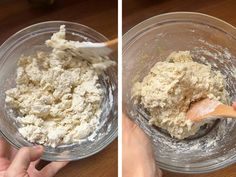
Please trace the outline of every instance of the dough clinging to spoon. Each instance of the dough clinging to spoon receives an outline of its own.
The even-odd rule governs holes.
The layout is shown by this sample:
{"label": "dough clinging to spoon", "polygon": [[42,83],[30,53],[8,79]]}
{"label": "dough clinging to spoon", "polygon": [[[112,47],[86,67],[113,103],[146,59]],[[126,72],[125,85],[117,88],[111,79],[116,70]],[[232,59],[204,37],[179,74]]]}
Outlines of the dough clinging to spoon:
{"label": "dough clinging to spoon", "polygon": [[208,98],[220,101],[225,103],[227,98],[227,92],[225,89],[225,84],[223,76],[219,71],[213,71],[210,66],[198,63],[193,61],[189,51],[172,52],[165,62],[157,62],[150,70],[146,77],[140,82],[135,83],[132,89],[132,96],[136,103],[140,103],[147,111],[150,117],[149,123],[167,130],[171,136],[179,139],[183,139],[192,135],[194,135],[205,122],[196,123],[186,118],[186,114],[191,104],[192,103],[205,98]]}

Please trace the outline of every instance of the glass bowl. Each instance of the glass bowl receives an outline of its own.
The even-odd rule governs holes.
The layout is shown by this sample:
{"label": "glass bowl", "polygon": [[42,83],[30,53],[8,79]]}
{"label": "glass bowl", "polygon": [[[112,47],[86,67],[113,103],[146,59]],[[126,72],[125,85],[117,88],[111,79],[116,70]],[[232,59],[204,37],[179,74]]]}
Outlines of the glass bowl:
{"label": "glass bowl", "polygon": [[175,172],[184,173],[204,173],[220,169],[233,163],[236,161],[236,121],[230,119],[218,120],[206,127],[202,127],[196,136],[180,141],[170,137],[168,134],[153,126],[148,124],[149,116],[139,105],[135,105],[131,98],[131,89],[134,83],[143,79],[156,62],[164,60],[173,51],[181,51],[189,50],[193,57],[194,61],[211,65],[213,70],[218,70],[224,75],[226,82],[226,89],[229,93],[229,105],[235,97],[236,89],[236,32],[235,27],[219,19],[204,14],[187,12],[176,12],[161,15],[150,18],[137,25],[127,32],[123,37],[123,106],[129,116],[133,120],[141,127],[152,140],[157,164],[163,169]]}
{"label": "glass bowl", "polygon": [[[59,30],[60,25],[66,25],[66,35],[67,39],[73,40],[97,42],[103,42],[108,40],[106,37],[94,30],[81,24],[63,21],[49,21],[47,22],[39,23],[28,27],[14,34],[4,42],[0,48],[0,115],[1,113],[0,122],[0,129],[2,134],[6,139],[10,143],[17,149],[24,146],[33,146],[34,144],[29,142],[21,136],[17,129],[19,125],[15,120],[15,114],[9,109],[5,103],[5,91],[15,86],[16,71],[17,65],[17,61],[22,54],[27,55],[35,54],[36,51],[50,51],[51,49],[47,48],[45,44],[45,40],[50,38],[51,35]],[[55,148],[49,147],[45,147],[45,151],[42,157],[42,159],[51,161],[78,160],[92,155],[100,151],[111,143],[117,136],[117,131],[118,127],[117,120],[117,71],[116,67],[111,67],[102,74],[99,79],[105,92],[105,98],[102,104],[102,113],[99,122],[100,123],[96,133],[79,143],[59,146]],[[111,55],[112,60],[116,58]]]}

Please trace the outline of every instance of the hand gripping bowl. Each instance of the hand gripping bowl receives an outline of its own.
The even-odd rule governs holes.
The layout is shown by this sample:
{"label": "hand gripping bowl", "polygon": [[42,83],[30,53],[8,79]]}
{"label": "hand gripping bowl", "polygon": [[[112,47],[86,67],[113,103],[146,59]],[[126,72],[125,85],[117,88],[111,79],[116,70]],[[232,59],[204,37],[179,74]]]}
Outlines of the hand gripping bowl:
{"label": "hand gripping bowl", "polygon": [[[50,38],[52,34],[60,30],[59,29],[60,25],[66,25],[67,32],[66,33],[68,39],[73,40],[97,42],[103,42],[108,40],[107,38],[90,28],[76,23],[61,21],[50,21],[48,22],[39,23],[28,27],[18,32],[5,41],[0,48],[0,91],[1,95],[0,100],[0,129],[2,134],[14,147],[19,148],[25,146],[33,146],[34,144],[27,141],[23,138],[17,130],[18,124],[14,119],[15,115],[9,110],[5,103],[5,91],[15,86],[15,79],[16,75],[17,61],[22,54],[27,55],[33,54],[37,51],[51,50],[45,46],[45,40]],[[104,89],[105,93],[105,97],[102,104],[102,113],[100,119],[100,125],[92,141],[87,139],[80,143],[59,146],[55,148],[49,147],[45,147],[45,151],[42,157],[42,159],[51,161],[78,160],[92,155],[100,151],[112,142],[117,136],[117,130],[118,126],[117,121],[117,70],[115,67],[111,67],[103,73],[99,79],[99,81]],[[114,55],[110,57],[114,60]]]}
{"label": "hand gripping bowl", "polygon": [[226,89],[229,93],[229,105],[234,98],[236,91],[236,28],[227,23],[214,17],[198,13],[182,12],[175,12],[161,15],[148,19],[134,27],[123,36],[123,104],[128,114],[147,134],[152,139],[157,164],[162,168],[170,171],[184,173],[203,173],[217,170],[236,162],[236,121],[230,119],[224,120],[220,120],[201,128],[197,135],[181,141],[176,140],[160,129],[148,124],[149,117],[147,112],[139,105],[135,105],[131,98],[131,89],[133,84],[138,81],[141,81],[157,61],[163,61],[172,51],[190,50],[194,60],[201,63],[210,63],[213,70],[218,70],[225,76],[226,84]]}

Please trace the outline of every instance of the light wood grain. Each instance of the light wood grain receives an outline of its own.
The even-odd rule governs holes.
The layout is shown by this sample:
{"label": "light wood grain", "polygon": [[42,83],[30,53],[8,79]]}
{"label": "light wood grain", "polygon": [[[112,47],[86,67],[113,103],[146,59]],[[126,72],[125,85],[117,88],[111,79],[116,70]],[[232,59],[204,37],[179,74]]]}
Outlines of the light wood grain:
{"label": "light wood grain", "polygon": [[[77,22],[88,26],[98,31],[106,36],[110,39],[117,38],[117,0],[103,0],[99,1],[93,0],[56,0],[54,5],[50,7],[33,8],[28,2],[27,0],[0,0],[0,43],[3,43],[6,39],[19,30],[30,25],[40,22],[51,20],[61,20]],[[117,140],[116,140],[102,151],[99,153],[91,157],[71,163],[58,173],[55,177],[114,177],[118,176],[117,167],[118,162],[117,147]]]}
{"label": "light wood grain", "polygon": [[[236,26],[236,0],[123,0],[123,33],[124,33],[135,25],[146,19],[159,14],[176,11],[189,11],[205,13],[219,18],[235,26]],[[179,174],[167,172],[164,172],[164,177],[223,177],[236,177],[236,164],[213,173],[195,175]]]}

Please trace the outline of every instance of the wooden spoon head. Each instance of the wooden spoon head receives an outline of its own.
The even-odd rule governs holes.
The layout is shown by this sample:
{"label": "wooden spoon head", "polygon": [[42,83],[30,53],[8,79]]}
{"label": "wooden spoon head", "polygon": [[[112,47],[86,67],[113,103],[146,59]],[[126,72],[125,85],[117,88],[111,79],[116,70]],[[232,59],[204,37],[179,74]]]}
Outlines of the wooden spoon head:
{"label": "wooden spoon head", "polygon": [[215,111],[215,110],[221,103],[219,101],[211,100],[207,98],[193,104],[188,111],[186,115],[187,119],[189,119],[195,122],[198,122],[203,121],[204,118],[206,118],[205,115],[209,115],[210,113]]}

